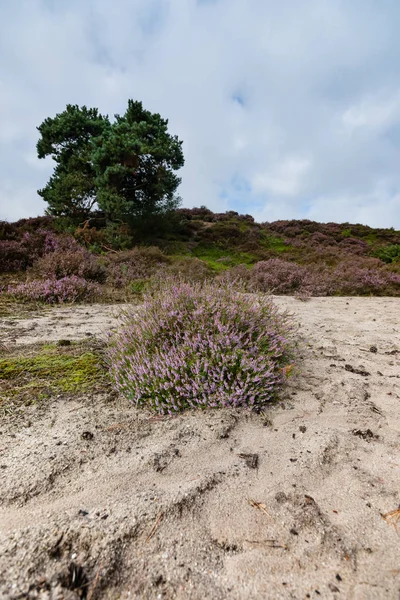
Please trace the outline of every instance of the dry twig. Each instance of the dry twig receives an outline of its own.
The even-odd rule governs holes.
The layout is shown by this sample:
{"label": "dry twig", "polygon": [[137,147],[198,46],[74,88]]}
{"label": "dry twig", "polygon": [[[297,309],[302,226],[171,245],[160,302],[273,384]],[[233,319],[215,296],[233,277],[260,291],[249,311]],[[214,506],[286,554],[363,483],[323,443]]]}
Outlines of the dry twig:
{"label": "dry twig", "polygon": [[128,424],[126,423],[114,423],[104,428],[103,430],[109,432],[118,431],[123,429],[127,427]]}
{"label": "dry twig", "polygon": [[248,498],[248,502],[250,505],[251,506],[260,510],[270,518],[272,519],[271,515],[270,515],[266,509],[266,505],[262,503],[255,501],[254,499]]}
{"label": "dry twig", "polygon": [[244,540],[248,543],[253,544],[262,544],[269,548],[280,548],[287,549],[287,548],[286,544],[282,544],[278,543],[275,539],[270,539],[268,540]]}
{"label": "dry twig", "polygon": [[393,525],[396,531],[396,533],[398,533],[397,526],[398,521],[399,523],[400,517],[400,505],[398,508],[385,514],[381,515],[384,520],[389,524]]}
{"label": "dry twig", "polygon": [[98,569],[94,578],[91,586],[88,592],[87,599],[88,600],[92,600],[92,598],[93,596],[99,580],[100,574],[100,572],[103,566],[103,563],[101,563]]}
{"label": "dry twig", "polygon": [[161,512],[157,517],[155,522],[147,538],[146,539],[146,543],[150,541],[150,540],[154,535],[156,531],[164,516],[164,513]]}

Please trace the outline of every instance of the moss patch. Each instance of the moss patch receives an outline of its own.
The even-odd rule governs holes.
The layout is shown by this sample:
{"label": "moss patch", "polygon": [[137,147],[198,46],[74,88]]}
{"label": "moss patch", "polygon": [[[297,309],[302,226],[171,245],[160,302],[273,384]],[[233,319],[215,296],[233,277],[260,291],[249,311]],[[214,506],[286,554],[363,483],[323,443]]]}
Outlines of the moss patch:
{"label": "moss patch", "polygon": [[77,344],[65,347],[61,347],[54,344],[48,344],[28,355],[16,355],[0,358],[0,387],[2,391],[0,398],[0,408],[4,408],[10,401],[25,404],[32,404],[56,394],[69,393],[76,395],[90,391],[100,391],[108,382],[107,370],[102,360],[100,353]]}

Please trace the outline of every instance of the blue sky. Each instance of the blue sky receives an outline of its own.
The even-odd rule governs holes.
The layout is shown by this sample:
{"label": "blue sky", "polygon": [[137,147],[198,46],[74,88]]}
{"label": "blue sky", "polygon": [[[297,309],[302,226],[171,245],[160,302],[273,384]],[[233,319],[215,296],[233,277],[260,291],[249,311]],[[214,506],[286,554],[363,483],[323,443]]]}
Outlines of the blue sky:
{"label": "blue sky", "polygon": [[169,119],[170,131],[184,140],[185,166],[181,173],[183,181],[179,191],[185,206],[206,205],[216,211],[234,210],[252,214],[260,221],[297,218],[365,223],[369,225],[400,228],[400,6],[396,0],[149,0],[16,0],[12,2],[0,1],[0,218],[12,220],[44,213],[45,205],[35,191],[44,186],[52,170],[51,162],[36,159],[37,124],[63,110],[68,103],[97,107],[105,114],[123,113],[128,98],[143,100],[145,107]]}

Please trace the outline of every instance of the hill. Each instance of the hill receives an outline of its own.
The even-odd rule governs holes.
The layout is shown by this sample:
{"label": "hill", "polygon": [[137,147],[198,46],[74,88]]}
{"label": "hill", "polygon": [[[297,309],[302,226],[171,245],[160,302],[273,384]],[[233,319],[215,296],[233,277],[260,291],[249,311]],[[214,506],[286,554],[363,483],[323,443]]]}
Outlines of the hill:
{"label": "hill", "polygon": [[144,286],[154,277],[176,275],[189,279],[215,277],[231,280],[241,279],[250,289],[303,296],[350,295],[400,295],[400,232],[393,229],[376,229],[358,224],[319,223],[307,220],[277,221],[257,224],[250,215],[241,215],[235,212],[215,213],[204,207],[190,209],[178,209],[167,219],[155,225],[152,230],[130,232],[124,224],[105,226],[99,212],[80,226],[60,231],[60,222],[50,217],[24,219],[14,223],[0,222],[1,286],[2,296],[51,302],[101,298],[118,301],[140,294]]}

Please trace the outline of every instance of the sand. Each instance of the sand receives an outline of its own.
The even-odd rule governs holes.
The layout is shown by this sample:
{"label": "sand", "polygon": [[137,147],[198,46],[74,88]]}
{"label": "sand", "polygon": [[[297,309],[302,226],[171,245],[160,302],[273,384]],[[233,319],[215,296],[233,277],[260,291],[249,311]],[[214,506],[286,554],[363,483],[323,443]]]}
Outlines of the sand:
{"label": "sand", "polygon": [[[46,408],[30,407],[20,419],[4,418],[0,426],[0,598],[238,599],[319,598],[398,599],[400,595],[400,538],[395,529],[395,516],[383,518],[400,504],[400,298],[315,298],[305,303],[292,298],[275,298],[278,305],[293,312],[304,342],[298,357],[299,375],[290,381],[279,402],[260,415],[236,410],[189,412],[174,418],[157,418],[142,410],[137,411],[121,399],[89,394],[82,398],[56,397]],[[102,336],[114,323],[118,307],[94,306],[52,309],[25,319],[6,319],[0,326],[0,340],[7,345],[25,346],[44,341]]]}

